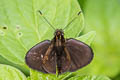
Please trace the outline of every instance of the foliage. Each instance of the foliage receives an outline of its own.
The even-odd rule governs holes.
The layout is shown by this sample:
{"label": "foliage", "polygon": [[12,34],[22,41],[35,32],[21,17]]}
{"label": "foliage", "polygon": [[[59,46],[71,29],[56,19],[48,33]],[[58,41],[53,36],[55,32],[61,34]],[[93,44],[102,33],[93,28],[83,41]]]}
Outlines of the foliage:
{"label": "foliage", "polygon": [[[92,45],[93,49],[94,47],[95,57],[93,63],[93,65],[91,67],[91,73],[94,74],[103,74],[109,76],[113,78],[113,80],[120,80],[120,62],[119,64],[120,58],[120,41],[120,23],[119,25],[120,19],[120,0],[84,0],[84,5],[83,7],[85,15],[85,19],[87,23],[87,27],[84,32],[89,32],[87,31],[92,30],[96,31],[97,37],[96,35],[95,41]],[[80,1],[82,0],[78,0]]]}
{"label": "foliage", "polygon": [[[75,72],[71,73],[70,72],[63,74],[58,77],[55,75],[49,74],[45,74],[30,69],[30,73],[29,74],[29,69],[25,63],[25,62],[24,58],[28,50],[34,45],[46,39],[52,39],[54,31],[45,21],[42,16],[39,15],[38,10],[41,10],[45,17],[52,23],[55,28],[63,29],[71,19],[73,19],[81,9],[80,10],[80,6],[76,0],[0,0],[0,56],[0,67],[3,75],[0,75],[0,79],[3,80],[7,80],[9,77],[9,80],[27,80],[40,80],[38,79],[47,80],[55,80],[57,79],[62,80],[60,79],[67,80],[74,80],[72,79],[81,80],[101,80],[99,79],[105,80],[109,80],[107,77],[103,76],[89,76],[91,75],[86,73],[91,72],[91,66],[95,65],[94,64],[90,64],[89,66]],[[93,31],[81,36],[79,36],[84,27],[84,18],[82,13],[69,27],[65,29],[65,37],[68,38],[75,38],[84,42],[88,44],[89,45],[91,44],[95,36],[96,35],[94,31]],[[2,65],[4,64],[9,64],[7,65]],[[25,75],[29,77],[26,78]]]}

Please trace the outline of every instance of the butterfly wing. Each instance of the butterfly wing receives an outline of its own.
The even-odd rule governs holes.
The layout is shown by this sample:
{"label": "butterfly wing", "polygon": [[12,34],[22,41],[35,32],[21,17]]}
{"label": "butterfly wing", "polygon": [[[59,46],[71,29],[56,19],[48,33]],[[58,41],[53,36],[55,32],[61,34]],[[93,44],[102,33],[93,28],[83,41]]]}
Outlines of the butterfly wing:
{"label": "butterfly wing", "polygon": [[51,73],[56,74],[56,54],[54,48],[53,49],[54,45],[52,44],[51,44],[45,54],[43,60],[43,68],[49,73]]}
{"label": "butterfly wing", "polygon": [[43,66],[45,70],[49,73],[57,74],[56,73],[56,67],[59,75],[60,74],[61,74],[69,70],[71,64],[69,63],[71,63],[70,60],[71,60],[70,57],[70,56],[66,48],[62,47],[62,46],[58,48],[60,50],[56,50],[55,46],[52,44],[51,44],[48,49],[48,50],[45,54],[43,61]]}
{"label": "butterfly wing", "polygon": [[42,64],[43,58],[47,50],[50,45],[50,41],[48,40],[41,42],[30,49],[27,53],[25,57],[26,64],[31,68],[42,72],[47,73],[44,69]]}
{"label": "butterfly wing", "polygon": [[80,68],[85,66],[90,63],[93,57],[93,52],[91,48],[86,44],[77,40],[73,39],[68,39],[66,42],[66,47],[69,53],[70,53],[71,59],[71,68],[68,70],[72,72]]}

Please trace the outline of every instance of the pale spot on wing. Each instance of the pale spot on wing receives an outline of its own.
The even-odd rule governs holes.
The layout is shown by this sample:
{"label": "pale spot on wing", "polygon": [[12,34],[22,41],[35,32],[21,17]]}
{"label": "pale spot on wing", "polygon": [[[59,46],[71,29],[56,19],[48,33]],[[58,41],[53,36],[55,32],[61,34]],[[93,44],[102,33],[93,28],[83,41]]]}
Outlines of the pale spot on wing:
{"label": "pale spot on wing", "polygon": [[43,55],[41,53],[41,58],[43,58]]}

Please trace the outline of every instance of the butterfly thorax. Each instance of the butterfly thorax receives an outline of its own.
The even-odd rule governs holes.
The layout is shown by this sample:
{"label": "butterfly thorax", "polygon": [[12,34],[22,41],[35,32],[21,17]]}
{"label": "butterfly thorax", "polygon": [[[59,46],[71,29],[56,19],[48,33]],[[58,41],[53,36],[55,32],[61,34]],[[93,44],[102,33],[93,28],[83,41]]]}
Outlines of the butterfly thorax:
{"label": "butterfly thorax", "polygon": [[61,29],[57,29],[55,33],[55,37],[53,38],[55,53],[56,51],[56,56],[57,58],[56,59],[58,71],[58,73],[61,73],[61,63],[62,63],[61,59],[64,54],[63,52],[64,50],[65,44],[65,40],[63,31]]}
{"label": "butterfly thorax", "polygon": [[54,40],[54,46],[57,48],[63,47],[65,43],[64,34],[62,30],[61,29],[57,29],[55,33],[54,34],[55,36],[53,40]]}

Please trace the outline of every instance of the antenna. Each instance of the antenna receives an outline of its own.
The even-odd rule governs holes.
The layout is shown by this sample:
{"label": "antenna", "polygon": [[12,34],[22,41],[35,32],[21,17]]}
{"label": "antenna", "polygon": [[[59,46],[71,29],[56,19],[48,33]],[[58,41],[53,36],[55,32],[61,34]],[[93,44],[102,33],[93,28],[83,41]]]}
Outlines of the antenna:
{"label": "antenna", "polygon": [[53,26],[47,19],[42,13],[40,10],[38,11],[40,14],[50,26],[55,30],[55,28]]}
{"label": "antenna", "polygon": [[67,28],[67,26],[68,28],[70,24],[77,18],[78,18],[78,17],[82,11],[79,11],[76,17],[73,18],[63,29],[63,30]]}

